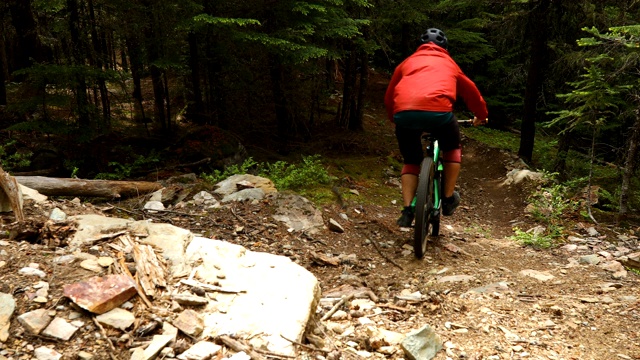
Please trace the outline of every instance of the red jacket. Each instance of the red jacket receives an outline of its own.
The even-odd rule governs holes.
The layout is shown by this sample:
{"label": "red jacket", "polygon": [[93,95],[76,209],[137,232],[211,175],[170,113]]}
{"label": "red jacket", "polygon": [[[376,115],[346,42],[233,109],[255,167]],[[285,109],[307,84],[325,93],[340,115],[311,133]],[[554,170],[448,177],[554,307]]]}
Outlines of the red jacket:
{"label": "red jacket", "polygon": [[418,110],[440,112],[451,112],[458,95],[462,97],[466,105],[480,121],[484,121],[488,114],[486,103],[475,84],[465,75],[446,50],[432,43],[422,45],[396,68],[387,89],[384,100],[389,119],[393,122],[393,116],[396,112],[411,110]]}

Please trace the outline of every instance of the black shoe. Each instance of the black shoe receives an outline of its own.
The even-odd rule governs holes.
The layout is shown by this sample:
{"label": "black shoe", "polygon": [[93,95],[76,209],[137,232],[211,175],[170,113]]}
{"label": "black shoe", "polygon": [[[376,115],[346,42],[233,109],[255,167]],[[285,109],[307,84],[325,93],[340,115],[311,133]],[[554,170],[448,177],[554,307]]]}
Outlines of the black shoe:
{"label": "black shoe", "polygon": [[397,225],[401,227],[411,227],[415,214],[414,213],[414,209],[410,206],[406,206],[402,211],[402,213],[400,217],[397,221]]}
{"label": "black shoe", "polygon": [[442,214],[446,216],[450,216],[454,213],[460,202],[460,196],[458,192],[454,191],[453,195],[449,198],[444,198],[442,202]]}

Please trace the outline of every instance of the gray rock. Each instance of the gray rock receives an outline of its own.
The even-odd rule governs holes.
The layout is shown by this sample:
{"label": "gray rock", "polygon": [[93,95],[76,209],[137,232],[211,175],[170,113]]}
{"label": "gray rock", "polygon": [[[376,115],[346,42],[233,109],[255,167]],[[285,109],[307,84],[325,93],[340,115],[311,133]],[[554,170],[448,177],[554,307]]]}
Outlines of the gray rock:
{"label": "gray rock", "polygon": [[165,208],[164,204],[160,201],[149,201],[145,203],[144,208],[144,209],[149,210],[164,210]]}
{"label": "gray rock", "polygon": [[204,324],[202,318],[194,311],[189,309],[183,311],[176,319],[173,325],[186,334],[193,337],[198,335],[202,332],[204,328]]}
{"label": "gray rock", "polygon": [[250,189],[245,189],[225,196],[221,201],[222,203],[233,202],[239,202],[249,200],[262,200],[265,196],[265,191],[259,188],[252,188]]}
{"label": "gray rock", "polygon": [[439,337],[429,325],[426,325],[420,329],[410,332],[401,343],[401,346],[408,359],[413,360],[428,360],[432,359],[436,356],[437,352],[441,350],[443,346],[442,342]]}
{"label": "gray rock", "polygon": [[537,280],[544,282],[551,280],[555,278],[554,276],[548,273],[530,269],[527,269],[520,271],[520,274],[524,276],[531,277]]}
{"label": "gray rock", "polygon": [[49,217],[49,219],[53,220],[54,221],[62,221],[66,220],[67,216],[67,214],[62,211],[62,210],[58,208],[54,208],[51,213]]}
{"label": "gray rock", "polygon": [[239,175],[234,175],[230,177],[223,181],[216,184],[217,189],[213,192],[225,196],[227,196],[238,191],[239,190],[237,184],[247,181],[254,184],[255,188],[262,189],[265,194],[269,194],[277,192],[275,186],[271,180],[266,178],[247,174],[241,174]]}
{"label": "gray rock", "polygon": [[56,316],[51,322],[42,332],[42,334],[48,336],[66,341],[68,341],[75,333],[79,328],[69,323],[65,320]]}
{"label": "gray rock", "polygon": [[589,255],[583,256],[579,258],[579,263],[584,264],[596,265],[600,263],[602,259],[599,255],[595,254],[593,254]]}
{"label": "gray rock", "polygon": [[130,312],[121,308],[115,308],[107,312],[96,317],[96,319],[99,323],[124,331],[132,325],[135,320],[135,316]]}
{"label": "gray rock", "polygon": [[303,231],[312,234],[317,232],[324,228],[324,223],[321,212],[307,199],[301,196],[294,194],[283,194],[279,193],[273,197],[272,200],[273,205],[276,209],[276,214],[272,216],[276,221],[283,222],[293,231]]}
{"label": "gray rock", "polygon": [[8,338],[9,334],[10,322],[12,316],[15,310],[16,302],[12,295],[4,293],[0,293],[0,342],[5,342]]}
{"label": "gray rock", "polygon": [[329,230],[340,233],[344,233],[344,229],[336,220],[332,219],[330,219],[328,225]]}
{"label": "gray rock", "polygon": [[183,360],[205,360],[213,358],[214,355],[220,351],[221,346],[211,342],[205,341],[200,341],[195,344],[190,348],[188,350],[177,356],[178,359]]}
{"label": "gray rock", "polygon": [[34,352],[36,359],[41,360],[58,360],[62,358],[62,355],[53,349],[43,346],[36,348]]}
{"label": "gray rock", "polygon": [[36,335],[40,334],[41,331],[47,327],[53,318],[46,309],[39,309],[22,314],[18,318],[19,323],[30,333]]}
{"label": "gray rock", "polygon": [[445,276],[437,280],[441,283],[452,282],[463,282],[475,280],[475,276],[465,275],[455,275],[453,276]]}

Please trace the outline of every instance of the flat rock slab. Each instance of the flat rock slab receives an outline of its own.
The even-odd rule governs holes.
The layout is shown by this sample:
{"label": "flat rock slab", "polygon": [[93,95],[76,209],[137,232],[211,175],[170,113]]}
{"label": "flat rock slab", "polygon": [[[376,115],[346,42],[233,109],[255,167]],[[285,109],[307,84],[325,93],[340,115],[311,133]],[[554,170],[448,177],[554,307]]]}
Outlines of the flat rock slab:
{"label": "flat rock slab", "polygon": [[169,224],[159,223],[154,223],[144,220],[136,221],[91,214],[74,216],[69,218],[78,224],[78,229],[74,235],[69,239],[69,247],[73,250],[91,243],[107,234],[115,234],[128,232],[136,234],[142,238],[144,242],[160,248],[165,259],[169,260],[172,265],[171,270],[175,276],[188,275],[190,269],[188,268],[184,259],[184,252],[186,247],[193,236],[189,230],[183,229]]}
{"label": "flat rock slab", "polygon": [[85,310],[98,314],[102,314],[119,306],[136,294],[137,294],[136,285],[133,279],[125,275],[110,275],[103,277],[94,277],[84,281],[66,285],[63,288],[63,295],[71,300]]}
{"label": "flat rock slab", "polygon": [[[195,237],[187,249],[187,256],[190,262],[200,264],[196,269],[199,282],[212,283],[216,281],[222,289],[228,288],[241,289],[242,293],[216,293],[216,301],[211,301],[202,313],[205,327],[200,337],[204,338],[227,334],[248,338],[254,348],[266,347],[269,351],[280,354],[295,356],[295,349],[292,343],[282,338],[300,340],[309,319],[314,313],[321,294],[318,281],[313,274],[285,257],[259,252],[253,252],[237,245],[222,241]],[[227,275],[223,280],[215,276],[221,272]]]}
{"label": "flat rock slab", "polygon": [[9,333],[10,324],[10,320],[15,310],[16,302],[12,295],[3,293],[0,293],[0,342],[4,342],[8,339]]}
{"label": "flat rock slab", "polygon": [[322,213],[307,199],[301,196],[294,194],[288,194],[278,193],[272,196],[271,200],[276,210],[276,214],[272,216],[275,220],[285,223],[292,231],[304,231],[312,234],[318,232],[324,228],[324,221],[322,217]]}

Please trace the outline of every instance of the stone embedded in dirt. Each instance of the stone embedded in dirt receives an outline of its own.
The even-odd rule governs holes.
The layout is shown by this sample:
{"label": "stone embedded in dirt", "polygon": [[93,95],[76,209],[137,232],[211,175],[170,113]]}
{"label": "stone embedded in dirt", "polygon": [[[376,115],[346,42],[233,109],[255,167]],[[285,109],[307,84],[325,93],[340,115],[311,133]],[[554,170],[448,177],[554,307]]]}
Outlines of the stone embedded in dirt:
{"label": "stone embedded in dirt", "polygon": [[35,356],[37,360],[58,360],[62,358],[62,355],[53,349],[52,349],[48,347],[43,346],[36,348],[34,351],[34,356]]}
{"label": "stone embedded in dirt", "polygon": [[210,302],[207,298],[195,295],[187,294],[176,294],[172,296],[172,300],[176,301],[179,305],[194,306],[205,306]]}
{"label": "stone embedded in dirt", "polygon": [[330,220],[329,218],[328,226],[329,230],[340,233],[344,233],[345,230],[344,229],[337,221],[331,218]]}
{"label": "stone embedded in dirt", "polygon": [[224,196],[220,203],[236,202],[240,202],[248,200],[260,200],[264,199],[265,195],[264,189],[257,188],[250,188],[246,189]]}
{"label": "stone embedded in dirt", "polygon": [[590,228],[586,228],[585,230],[589,236],[596,237],[600,235],[600,233],[593,227],[588,227]]}
{"label": "stone embedded in dirt", "polygon": [[102,272],[104,270],[102,266],[99,263],[97,259],[88,259],[81,262],[80,265],[83,269],[98,273]]}
{"label": "stone embedded in dirt", "polygon": [[582,264],[597,265],[602,261],[602,259],[599,255],[595,254],[589,254],[591,255],[581,256],[578,261]]}
{"label": "stone embedded in dirt", "polygon": [[47,274],[43,271],[39,269],[31,267],[26,267],[19,270],[18,273],[22,275],[29,276],[36,276],[41,278],[45,278]]}
{"label": "stone embedded in dirt", "polygon": [[454,282],[464,282],[471,281],[477,279],[473,276],[467,275],[454,275],[452,276],[445,276],[439,279],[438,280],[439,283]]}
{"label": "stone embedded in dirt", "polygon": [[203,320],[198,313],[192,310],[188,309],[182,312],[175,320],[173,323],[174,326],[184,333],[192,337],[198,336],[202,332],[204,328],[204,324]]}
{"label": "stone embedded in dirt", "polygon": [[11,320],[11,318],[15,310],[16,304],[15,300],[12,295],[4,293],[0,293],[0,342],[4,342],[8,339]]}
{"label": "stone embedded in dirt", "polygon": [[529,170],[523,169],[525,170],[519,169],[514,169],[507,173],[506,180],[500,185],[507,185],[518,184],[524,181],[529,181],[533,183],[541,182],[543,179],[543,174],[539,172],[534,172]]}
{"label": "stone embedded in dirt", "polygon": [[119,308],[115,308],[107,312],[96,317],[96,319],[100,324],[110,326],[110,327],[124,331],[132,325],[135,320],[135,316],[130,312],[126,310]]}
{"label": "stone embedded in dirt", "polygon": [[56,316],[42,332],[42,336],[43,335],[66,341],[68,341],[75,333],[79,328],[67,322],[66,320]]}
{"label": "stone embedded in dirt", "polygon": [[161,210],[165,210],[165,208],[164,204],[160,201],[149,201],[144,204],[144,209],[147,210],[153,210],[157,211]]}
{"label": "stone embedded in dirt", "polygon": [[204,360],[211,359],[221,350],[221,346],[209,341],[199,341],[186,351],[176,357],[181,360]]}
{"label": "stone embedded in dirt", "polygon": [[135,281],[126,275],[109,275],[104,277],[94,277],[84,281],[72,284],[65,285],[63,288],[63,295],[69,298],[80,307],[88,311],[98,314],[102,314],[121,305],[137,293]]}
{"label": "stone embedded in dirt", "polygon": [[214,192],[221,195],[226,196],[238,191],[240,189],[237,184],[240,183],[249,182],[255,186],[252,187],[262,189],[265,194],[269,194],[277,192],[274,183],[269,179],[262,177],[252,175],[248,174],[237,174],[239,175],[234,175],[214,185],[218,188]]}
{"label": "stone embedded in dirt", "polygon": [[49,214],[49,219],[53,220],[54,221],[62,221],[66,220],[67,216],[67,214],[65,213],[60,209],[56,207],[52,210],[50,216]]}
{"label": "stone embedded in dirt", "polygon": [[548,273],[530,269],[526,269],[521,271],[520,270],[520,274],[524,276],[531,277],[537,280],[544,282],[551,280],[555,278],[556,277]]}
{"label": "stone embedded in dirt", "polygon": [[150,360],[155,358],[165,346],[167,346],[172,340],[173,342],[174,337],[170,335],[154,335],[152,340],[150,344],[145,348],[135,348],[131,356],[130,360]]}
{"label": "stone embedded in dirt", "polygon": [[40,334],[49,324],[53,318],[46,309],[38,309],[33,311],[28,312],[21,315],[17,318],[19,323],[30,333],[34,335]]}
{"label": "stone embedded in dirt", "polygon": [[277,221],[282,222],[293,231],[298,231],[305,232],[309,234],[314,234],[320,231],[325,226],[322,214],[308,199],[296,194],[286,194],[278,193],[269,198],[276,212],[273,218]]}
{"label": "stone embedded in dirt", "polygon": [[421,328],[408,333],[404,340],[401,342],[401,346],[408,359],[413,360],[428,360],[433,359],[442,348],[443,344],[439,337],[429,325],[426,325]]}

